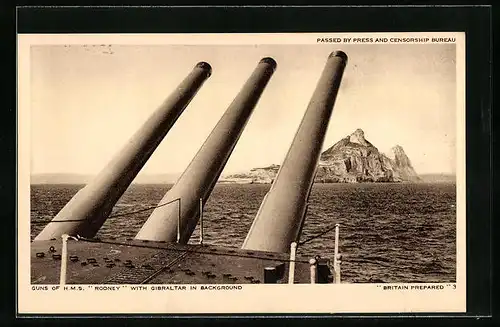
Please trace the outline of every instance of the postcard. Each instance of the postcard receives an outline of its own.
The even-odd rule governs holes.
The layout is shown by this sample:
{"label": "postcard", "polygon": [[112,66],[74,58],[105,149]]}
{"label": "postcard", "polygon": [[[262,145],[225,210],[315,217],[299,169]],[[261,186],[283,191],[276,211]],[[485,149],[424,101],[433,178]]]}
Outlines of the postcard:
{"label": "postcard", "polygon": [[107,314],[386,313],[429,313],[466,312],[465,124],[465,33],[408,33],[167,34],[18,34],[18,132],[17,302],[19,314]]}

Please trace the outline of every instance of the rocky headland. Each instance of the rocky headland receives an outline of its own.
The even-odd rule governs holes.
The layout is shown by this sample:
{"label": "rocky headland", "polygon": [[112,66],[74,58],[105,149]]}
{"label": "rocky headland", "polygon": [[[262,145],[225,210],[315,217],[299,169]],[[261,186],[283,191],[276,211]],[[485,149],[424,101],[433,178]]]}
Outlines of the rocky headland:
{"label": "rocky headland", "polygon": [[[416,182],[420,180],[403,148],[399,145],[394,146],[389,154],[383,154],[371,143],[366,139],[363,130],[358,129],[351,134],[340,140],[321,154],[315,179],[315,183],[351,183],[374,182]],[[220,182],[247,183],[272,183],[278,172],[280,165],[272,165],[268,167],[250,169],[249,173],[234,174],[227,176],[221,178]]]}

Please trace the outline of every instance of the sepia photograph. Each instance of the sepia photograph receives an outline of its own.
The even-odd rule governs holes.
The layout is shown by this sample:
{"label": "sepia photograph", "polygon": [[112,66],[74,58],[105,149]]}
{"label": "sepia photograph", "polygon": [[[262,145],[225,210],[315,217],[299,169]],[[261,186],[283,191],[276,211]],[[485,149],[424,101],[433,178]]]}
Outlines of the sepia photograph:
{"label": "sepia photograph", "polygon": [[[349,306],[362,301],[363,287],[370,287],[371,306],[338,307],[341,312],[387,312],[389,307],[401,311],[430,311],[428,306],[406,307],[405,301],[433,299],[436,311],[465,309],[465,263],[464,36],[460,33],[289,34],[282,35],[264,34],[93,36],[64,35],[26,38],[20,62],[26,96],[20,103],[19,122],[22,165],[19,169],[20,195],[18,275],[28,294],[67,296],[113,296],[143,294],[184,297],[173,310],[185,312],[180,306],[200,290],[217,292],[218,297],[239,296],[230,312],[242,310],[245,292],[275,292],[284,298],[296,291],[317,292],[313,302],[340,294],[350,294]],[[265,309],[294,312],[296,305],[267,305]],[[391,297],[390,304],[373,305],[383,296]],[[75,312],[61,303],[64,312]],[[109,303],[112,312],[120,305]]]}

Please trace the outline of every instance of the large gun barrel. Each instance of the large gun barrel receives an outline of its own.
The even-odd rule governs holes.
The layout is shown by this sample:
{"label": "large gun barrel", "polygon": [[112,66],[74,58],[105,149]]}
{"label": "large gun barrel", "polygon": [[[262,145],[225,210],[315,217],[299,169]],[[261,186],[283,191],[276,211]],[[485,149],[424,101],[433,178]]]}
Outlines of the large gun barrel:
{"label": "large gun barrel", "polygon": [[156,241],[187,243],[195,228],[199,218],[200,209],[199,204],[201,198],[204,205],[207,201],[249,118],[253,110],[276,68],[276,62],[271,58],[263,58],[259,63],[252,74],[213,130],[189,165],[173,187],[169,190],[138,233],[136,239]]}
{"label": "large gun barrel", "polygon": [[291,243],[299,240],[306,212],[308,198],[313,184],[318,162],[324,139],[344,70],[347,63],[347,55],[341,51],[335,51],[330,54],[324,69],[291,146],[270,190],[266,195],[248,233],[242,248],[256,250],[276,252],[289,252]]}
{"label": "large gun barrel", "polygon": [[211,66],[207,63],[200,61],[175,90],[131,138],[124,147],[95,178],[95,179],[78,192],[42,231],[34,240],[46,240],[66,234],[87,237],[93,237],[104,223],[116,203],[137,175],[162,140],[200,88],[211,74]]}

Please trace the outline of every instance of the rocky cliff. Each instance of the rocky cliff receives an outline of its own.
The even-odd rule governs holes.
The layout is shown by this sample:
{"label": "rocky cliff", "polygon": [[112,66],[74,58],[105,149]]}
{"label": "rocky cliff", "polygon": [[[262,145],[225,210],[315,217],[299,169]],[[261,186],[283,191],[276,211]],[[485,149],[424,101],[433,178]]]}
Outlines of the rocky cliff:
{"label": "rocky cliff", "polygon": [[386,155],[380,152],[375,146],[365,139],[364,133],[361,129],[357,129],[356,131],[342,139],[321,154],[319,165],[316,177],[316,182],[390,182],[417,181],[418,177],[402,147],[397,145],[392,148],[390,155]]}
{"label": "rocky cliff", "polygon": [[[390,154],[386,155],[380,152],[375,146],[365,139],[364,133],[361,129],[357,129],[356,131],[342,139],[321,154],[316,176],[314,182],[321,183],[347,183],[370,182],[390,182],[419,181],[420,179],[411,164],[410,160],[401,146],[397,145],[392,148]],[[268,167],[252,169],[249,173],[226,176],[225,181],[244,181],[252,183],[271,183],[275,177],[279,169],[279,165],[273,165]]]}

